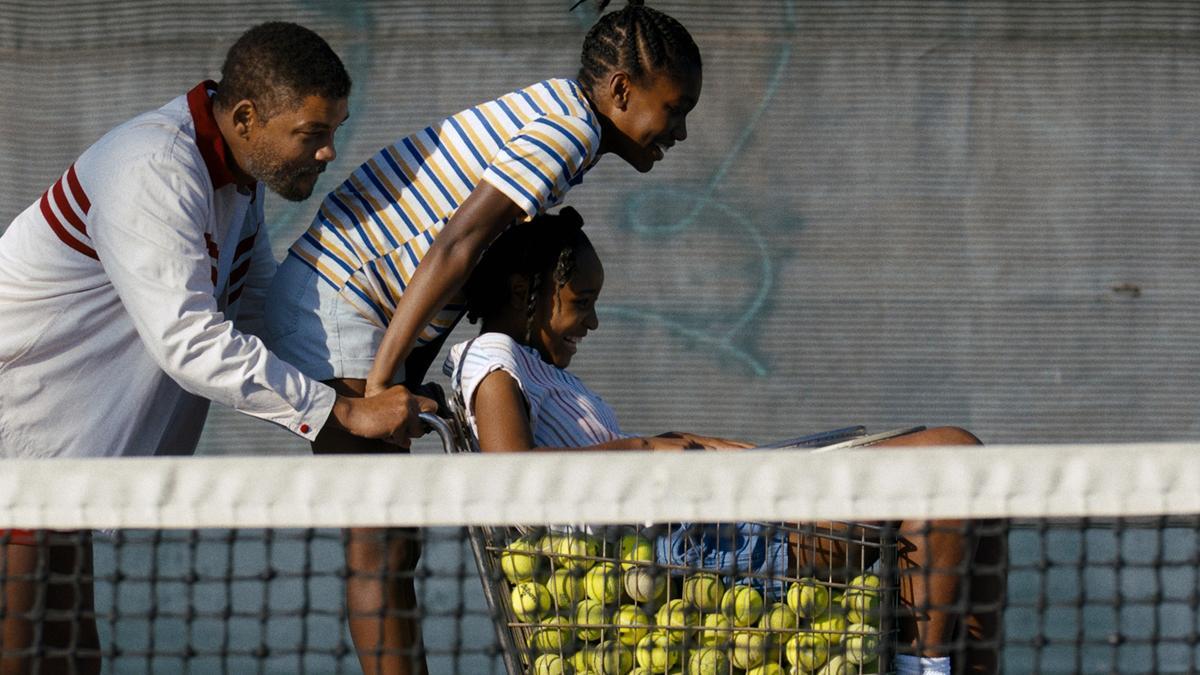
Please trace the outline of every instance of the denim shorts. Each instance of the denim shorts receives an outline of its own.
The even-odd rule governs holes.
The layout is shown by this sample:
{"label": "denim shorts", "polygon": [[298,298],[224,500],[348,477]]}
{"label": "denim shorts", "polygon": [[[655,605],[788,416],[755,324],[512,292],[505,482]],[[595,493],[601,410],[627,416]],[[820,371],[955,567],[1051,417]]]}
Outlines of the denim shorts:
{"label": "denim shorts", "polygon": [[[321,278],[314,269],[297,257],[289,253],[278,269],[266,297],[264,341],[272,352],[312,378],[323,381],[334,379],[366,379],[385,329],[365,317],[346,301],[339,290]],[[403,380],[403,367],[392,378],[395,383]]]}

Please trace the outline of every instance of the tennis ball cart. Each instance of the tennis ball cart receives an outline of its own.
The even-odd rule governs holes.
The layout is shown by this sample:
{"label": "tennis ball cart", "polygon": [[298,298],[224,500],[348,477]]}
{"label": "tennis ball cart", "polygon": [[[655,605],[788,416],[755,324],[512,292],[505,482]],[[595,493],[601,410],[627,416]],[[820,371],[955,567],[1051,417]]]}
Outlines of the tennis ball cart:
{"label": "tennis ball cart", "polygon": [[[890,524],[838,522],[802,523],[743,522],[739,523],[643,523],[615,526],[557,525],[467,528],[469,539],[508,675],[780,675],[798,673],[841,675],[890,672],[898,592],[895,530]],[[762,446],[828,452],[863,447],[922,429],[915,427],[868,435],[864,427],[848,427]],[[421,418],[437,432],[447,453],[479,451],[457,400],[446,417],[424,414]]]}

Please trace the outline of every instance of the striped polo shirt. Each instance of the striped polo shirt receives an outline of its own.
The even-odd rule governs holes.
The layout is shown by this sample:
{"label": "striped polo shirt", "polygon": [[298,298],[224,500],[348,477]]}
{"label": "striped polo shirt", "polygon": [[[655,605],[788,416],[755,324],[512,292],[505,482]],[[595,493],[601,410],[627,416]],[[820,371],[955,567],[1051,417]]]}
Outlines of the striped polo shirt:
{"label": "striped polo shirt", "polygon": [[474,392],[486,376],[497,370],[504,370],[517,381],[527,402],[535,446],[560,448],[589,446],[629,436],[620,430],[615,413],[601,397],[586,387],[580,379],[567,371],[545,362],[535,349],[519,344],[508,335],[500,333],[484,333],[476,338],[454,346],[442,367],[455,390],[462,392],[472,433],[478,433],[473,404]]}
{"label": "striped polo shirt", "polygon": [[[316,270],[321,279],[337,288],[350,304],[371,321],[385,328],[418,264],[439,232],[480,181],[486,181],[513,201],[530,218],[559,203],[567,191],[579,182],[598,157],[601,131],[598,120],[577,81],[552,78],[463,111],[381,149],[325,198],[311,226],[289,251]],[[458,299],[440,311],[431,324],[422,331],[418,342],[427,343],[450,328],[465,309]]]}

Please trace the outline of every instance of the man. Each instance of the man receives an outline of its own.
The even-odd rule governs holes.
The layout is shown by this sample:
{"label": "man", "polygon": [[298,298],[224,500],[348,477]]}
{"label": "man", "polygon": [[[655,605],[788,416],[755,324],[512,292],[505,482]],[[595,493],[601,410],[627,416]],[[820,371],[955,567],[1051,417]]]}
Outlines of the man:
{"label": "man", "polygon": [[[417,413],[437,406],[397,386],[369,399],[342,396],[272,355],[250,330],[275,267],[263,221],[264,186],[294,202],[308,198],[324,166],[335,158],[333,135],[346,118],[350,79],[338,57],[320,36],[295,24],[267,23],[250,29],[229,49],[219,85],[206,81],[157,110],[139,116],[107,133],[88,150],[0,236],[0,457],[78,457],[193,453],[211,400],[284,427],[311,441],[325,428],[403,443],[421,431]],[[0,532],[0,582],[4,582],[2,672],[21,672],[31,667],[28,655],[43,647],[42,671],[98,672],[100,663],[94,617],[54,618],[54,609],[91,609],[91,543],[87,533]],[[71,580],[38,583],[48,567],[51,574],[68,571]]]}

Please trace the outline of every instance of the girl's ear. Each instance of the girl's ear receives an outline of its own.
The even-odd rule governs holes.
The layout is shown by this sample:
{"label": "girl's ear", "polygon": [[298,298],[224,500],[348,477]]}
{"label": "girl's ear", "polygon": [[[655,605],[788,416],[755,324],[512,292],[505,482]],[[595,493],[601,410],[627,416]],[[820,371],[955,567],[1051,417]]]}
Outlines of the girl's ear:
{"label": "girl's ear", "polygon": [[621,70],[615,70],[609,75],[607,91],[613,107],[622,111],[626,110],[629,104],[629,100],[632,83],[628,74]]}
{"label": "girl's ear", "polygon": [[529,280],[525,275],[515,273],[510,276],[508,281],[509,285],[508,303],[510,308],[519,311],[523,314],[527,309],[529,302],[528,294],[529,292]]}

